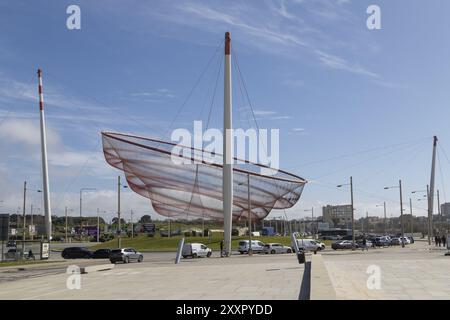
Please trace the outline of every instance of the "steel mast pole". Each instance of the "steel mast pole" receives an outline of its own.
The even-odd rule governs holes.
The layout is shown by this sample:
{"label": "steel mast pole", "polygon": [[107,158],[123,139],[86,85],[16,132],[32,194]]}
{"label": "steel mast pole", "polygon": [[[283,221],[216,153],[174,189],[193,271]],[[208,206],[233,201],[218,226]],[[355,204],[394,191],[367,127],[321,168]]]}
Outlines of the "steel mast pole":
{"label": "steel mast pole", "polygon": [[385,201],[383,205],[384,207],[384,235],[387,235],[387,223],[386,208],[386,203]]}
{"label": "steel mast pole", "polygon": [[65,206],[65,242],[68,242],[68,229],[67,231],[68,225],[68,217],[67,206]]}
{"label": "steel mast pole", "polygon": [[38,76],[39,84],[38,88],[39,92],[40,121],[41,148],[42,158],[43,189],[45,221],[45,225],[47,236],[48,241],[50,242],[51,238],[52,227],[51,214],[50,193],[49,189],[48,166],[47,155],[46,134],[46,130],[44,110],[44,104],[42,80],[42,70],[38,68]]}
{"label": "steel mast pole", "polygon": [[432,239],[433,235],[433,205],[434,197],[435,177],[435,166],[436,152],[437,140],[438,142],[437,136],[433,136],[433,145],[432,164],[431,171],[430,184],[429,205],[430,203],[429,214],[429,224],[430,236]]}
{"label": "steel mast pole", "polygon": [[224,225],[224,246],[225,256],[230,256],[231,251],[232,212],[233,206],[233,173],[232,152],[233,148],[232,133],[232,101],[231,68],[231,43],[230,32],[225,32],[225,50],[224,73],[224,104],[223,151],[223,203]]}

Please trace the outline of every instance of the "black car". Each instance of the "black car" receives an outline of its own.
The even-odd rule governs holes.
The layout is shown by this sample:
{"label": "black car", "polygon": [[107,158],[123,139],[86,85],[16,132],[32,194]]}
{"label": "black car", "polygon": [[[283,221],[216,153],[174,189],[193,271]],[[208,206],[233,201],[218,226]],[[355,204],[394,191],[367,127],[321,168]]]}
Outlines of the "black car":
{"label": "black car", "polygon": [[63,249],[62,254],[61,254],[64,259],[68,259],[85,258],[92,258],[93,254],[93,253],[86,248],[80,247],[71,247]]}
{"label": "black car", "polygon": [[111,249],[97,249],[93,254],[92,258],[97,259],[109,259],[111,254]]}

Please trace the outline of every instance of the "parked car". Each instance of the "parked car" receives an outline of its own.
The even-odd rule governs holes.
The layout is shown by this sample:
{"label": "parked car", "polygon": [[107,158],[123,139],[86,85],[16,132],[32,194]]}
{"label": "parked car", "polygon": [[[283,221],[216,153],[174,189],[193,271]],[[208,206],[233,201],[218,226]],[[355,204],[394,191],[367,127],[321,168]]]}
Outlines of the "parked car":
{"label": "parked car", "polygon": [[97,259],[110,259],[111,249],[97,249],[93,254],[92,258]]}
{"label": "parked car", "polygon": [[6,247],[15,247],[17,246],[16,241],[12,240],[10,240],[9,242],[8,240]]}
{"label": "parked car", "polygon": [[390,246],[391,244],[391,239],[389,237],[383,236],[381,237],[377,237],[374,239],[375,245],[375,246],[382,247]]}
{"label": "parked car", "polygon": [[414,243],[414,239],[413,236],[409,236],[407,237],[410,241],[410,243]]}
{"label": "parked car", "polygon": [[269,244],[265,244],[264,247],[263,252],[266,254],[271,253],[269,254],[282,253],[290,253],[292,252],[292,248],[283,245],[279,243],[267,243]]}
{"label": "parked car", "polygon": [[182,249],[182,254],[183,258],[192,257],[192,258],[203,257],[210,257],[212,253],[212,250],[205,245],[200,243],[188,243],[184,245]]}
{"label": "parked car", "polygon": [[87,258],[92,258],[92,252],[86,248],[82,247],[70,247],[66,248],[62,251],[61,256],[65,259]]}
{"label": "parked car", "polygon": [[401,238],[403,237],[394,237],[393,239],[392,237],[391,244],[394,245],[401,245],[402,243],[402,238],[405,245],[410,243],[410,240],[405,237]]}
{"label": "parked car", "polygon": [[20,249],[12,248],[13,249],[9,249],[5,254],[4,253],[5,259],[10,260],[16,260],[20,258],[21,254],[21,253]]}
{"label": "parked car", "polygon": [[[325,249],[325,244],[312,239],[297,239],[297,243],[299,248],[301,248],[305,251],[309,251],[316,252]],[[293,252],[295,252],[295,247],[294,243],[291,243]]]}
{"label": "parked car", "polygon": [[[251,248],[254,253],[259,253],[263,252],[264,247],[264,243],[263,243],[260,241],[256,240],[252,240],[251,244],[252,242]],[[238,250],[241,254],[248,253],[249,247],[249,240],[240,240],[238,244]]]}
{"label": "parked car", "polygon": [[115,249],[111,250],[110,256],[109,258],[111,263],[115,263],[119,262],[128,263],[132,261],[142,262],[143,261],[143,257],[142,253],[139,252],[132,248],[123,248],[119,249]]}
{"label": "parked car", "polygon": [[[340,241],[337,241],[331,244],[333,245],[331,246],[333,250],[342,249],[352,249],[352,241],[348,240],[344,240]],[[359,248],[360,246],[356,241],[355,244],[355,248]]]}

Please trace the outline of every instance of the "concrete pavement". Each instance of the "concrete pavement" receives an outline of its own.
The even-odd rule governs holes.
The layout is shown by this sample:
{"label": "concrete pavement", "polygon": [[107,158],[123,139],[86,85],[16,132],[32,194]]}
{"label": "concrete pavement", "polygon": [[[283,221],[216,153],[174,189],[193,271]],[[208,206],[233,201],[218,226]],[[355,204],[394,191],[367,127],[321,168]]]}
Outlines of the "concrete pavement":
{"label": "concrete pavement", "polygon": [[0,299],[214,299],[218,300],[237,299],[259,299],[263,300],[284,299],[298,299],[304,266],[299,264],[294,254],[272,255],[255,255],[251,257],[238,255],[227,258],[216,257],[195,259],[183,259],[179,265],[174,264],[174,255],[170,260],[162,259],[152,261],[150,253],[144,259],[144,263],[119,264],[112,270],[85,274],[81,274],[81,289],[70,289],[66,288],[66,282],[70,275],[63,273],[35,277],[14,281],[2,282],[0,288]]}

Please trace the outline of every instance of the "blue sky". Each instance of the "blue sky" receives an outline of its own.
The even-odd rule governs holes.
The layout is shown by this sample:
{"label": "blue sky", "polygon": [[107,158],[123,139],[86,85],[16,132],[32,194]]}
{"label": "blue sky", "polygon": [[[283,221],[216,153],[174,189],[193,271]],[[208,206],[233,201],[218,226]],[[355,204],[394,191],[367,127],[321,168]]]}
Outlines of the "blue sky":
{"label": "blue sky", "polygon": [[[388,201],[388,215],[399,215],[397,191],[382,189],[403,179],[405,202],[413,190],[422,189],[429,183],[432,135],[440,138],[437,186],[441,191],[441,203],[447,199],[445,180],[450,178],[450,142],[449,110],[450,92],[450,45],[448,40],[450,2],[446,1],[287,0],[283,1],[72,1],[0,1],[0,190],[1,210],[16,211],[21,205],[23,180],[27,180],[31,188],[40,188],[39,117],[37,105],[37,66],[44,70],[44,90],[48,128],[50,173],[54,214],[62,215],[66,205],[77,213],[80,187],[94,187],[98,190],[85,196],[85,212],[94,214],[97,207],[108,212],[110,218],[115,210],[115,182],[118,172],[107,165],[101,151],[100,130],[112,130],[168,139],[168,129],[179,127],[192,128],[194,120],[206,120],[221,55],[219,51],[173,125],[174,116],[185,100],[197,79],[223,40],[224,32],[230,30],[235,51],[260,128],[280,128],[280,167],[310,180],[299,203],[286,213],[291,217],[310,215],[303,210],[314,206],[317,213],[322,205],[349,202],[348,190],[337,189],[334,185],[347,182],[350,175],[354,176],[356,215],[382,215],[382,210],[374,205]],[[133,209],[137,216],[152,212],[147,200],[128,191],[123,194],[123,211]],[[235,89],[234,122],[236,127],[249,128],[249,105]],[[72,3],[81,7],[81,30],[68,30],[66,9]],[[381,30],[368,30],[366,9],[372,3],[381,7]],[[211,126],[220,128],[222,119],[222,82],[220,81],[213,105]],[[425,215],[425,203],[417,201],[413,196],[415,213]],[[41,207],[40,195],[30,192],[29,203]],[[271,216],[281,216],[283,212],[273,212]]]}

